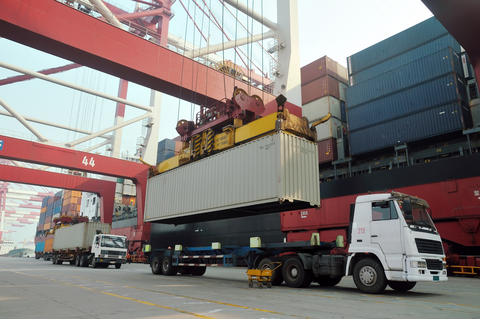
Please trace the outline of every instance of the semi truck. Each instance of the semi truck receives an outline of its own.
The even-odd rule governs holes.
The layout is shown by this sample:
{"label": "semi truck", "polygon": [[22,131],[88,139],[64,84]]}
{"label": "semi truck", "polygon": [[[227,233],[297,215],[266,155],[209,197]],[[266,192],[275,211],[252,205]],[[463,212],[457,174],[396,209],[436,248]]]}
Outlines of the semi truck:
{"label": "semi truck", "polygon": [[64,262],[67,262],[78,267],[87,267],[90,265],[94,268],[106,268],[110,265],[114,265],[117,269],[121,268],[121,265],[126,263],[127,248],[126,243],[126,237],[117,235],[110,234],[111,225],[105,223],[87,222],[83,222],[77,224],[56,229],[53,240],[52,259],[52,264],[60,265]]}
{"label": "semi truck", "polygon": [[417,282],[439,282],[447,280],[445,257],[440,236],[428,213],[428,202],[404,193],[393,192],[388,193],[359,196],[350,208],[350,227],[346,238],[340,234],[334,242],[322,242],[317,232],[312,234],[310,241],[299,241],[275,243],[263,243],[260,237],[253,237],[249,246],[223,246],[217,242],[208,247],[183,247],[180,243],[169,249],[152,246],[150,267],[153,274],[173,275],[179,274],[203,275],[208,266],[220,266],[227,267],[244,266],[257,269],[274,269],[270,285],[281,285],[284,281],[287,286],[295,288],[308,287],[313,280],[322,286],[333,286],[339,283],[344,276],[352,275],[357,288],[365,293],[377,294],[383,292],[387,285],[398,291],[407,291],[413,288]]}

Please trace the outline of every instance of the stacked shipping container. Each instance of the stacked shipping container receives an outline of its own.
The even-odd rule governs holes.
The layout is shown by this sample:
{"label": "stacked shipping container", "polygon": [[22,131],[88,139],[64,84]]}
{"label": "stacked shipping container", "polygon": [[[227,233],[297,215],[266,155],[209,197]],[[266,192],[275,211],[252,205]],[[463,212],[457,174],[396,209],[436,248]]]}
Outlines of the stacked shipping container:
{"label": "stacked shipping container", "polygon": [[61,214],[63,217],[63,215],[71,217],[78,217],[80,212],[81,206],[81,198],[82,196],[80,191],[65,190],[64,192],[63,199],[63,205],[61,210]]}
{"label": "stacked shipping container", "polygon": [[180,141],[177,141],[169,139],[165,139],[159,142],[158,141],[157,156],[157,160],[156,164],[157,164],[176,155],[181,148],[182,144]]}
{"label": "stacked shipping container", "polygon": [[460,46],[455,40],[435,18],[431,18],[394,36],[349,57],[348,61],[350,86],[347,90],[347,116],[351,155],[356,155],[395,146],[457,131],[470,127],[472,123],[469,109],[467,105],[468,99],[460,56]]}
{"label": "stacked shipping container", "polygon": [[301,68],[302,115],[307,117],[310,125],[326,116],[327,114],[331,114],[331,118],[326,122],[316,126],[319,158],[319,163],[331,162],[346,156],[345,151],[345,147],[346,112],[345,103],[346,99],[347,77],[347,69],[328,57],[325,56]]}

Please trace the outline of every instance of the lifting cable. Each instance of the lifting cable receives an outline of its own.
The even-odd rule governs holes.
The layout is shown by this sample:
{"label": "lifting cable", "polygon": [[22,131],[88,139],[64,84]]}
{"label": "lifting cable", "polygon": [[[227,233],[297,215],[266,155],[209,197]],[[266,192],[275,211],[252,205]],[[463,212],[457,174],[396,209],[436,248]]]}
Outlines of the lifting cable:
{"label": "lifting cable", "polygon": [[[208,59],[210,44],[208,40],[207,43],[207,47],[206,62],[207,66],[206,71],[206,90],[204,106],[205,105],[208,103],[208,97],[207,99],[208,93],[208,75],[210,67],[208,67],[209,57]],[[210,39],[211,33],[211,19],[209,19],[208,32],[208,36]],[[211,15],[213,16],[213,15],[210,10],[211,6],[211,0],[210,0],[208,8]],[[205,0],[203,0],[203,1],[206,6]]]}
{"label": "lifting cable", "polygon": [[[222,34],[222,51],[223,61],[225,61],[225,44],[223,31]],[[225,4],[223,4],[222,9],[222,31],[224,30],[224,18]],[[225,99],[227,98],[226,93],[226,75],[224,72],[223,76]]]}
{"label": "lifting cable", "polygon": [[[188,13],[187,11],[186,25],[185,30],[184,45],[183,52],[184,50],[182,61],[181,76],[179,97],[177,117],[177,124],[178,122],[180,117],[181,101],[181,97],[183,81],[183,74],[185,59],[186,50],[187,40],[188,20]],[[190,0],[188,3],[188,9],[190,6]]]}

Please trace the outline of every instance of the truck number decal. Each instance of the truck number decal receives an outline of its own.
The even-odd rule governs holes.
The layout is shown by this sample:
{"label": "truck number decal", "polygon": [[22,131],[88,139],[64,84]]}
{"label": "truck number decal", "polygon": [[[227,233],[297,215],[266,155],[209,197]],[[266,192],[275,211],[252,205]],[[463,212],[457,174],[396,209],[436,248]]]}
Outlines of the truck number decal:
{"label": "truck number decal", "polygon": [[358,228],[358,234],[365,234],[365,229],[363,226],[362,228]]}
{"label": "truck number decal", "polygon": [[82,164],[84,164],[86,166],[91,165],[89,166],[93,167],[95,166],[95,162],[93,157],[90,158],[90,160],[89,162],[87,156],[84,156],[83,161],[82,159]]}

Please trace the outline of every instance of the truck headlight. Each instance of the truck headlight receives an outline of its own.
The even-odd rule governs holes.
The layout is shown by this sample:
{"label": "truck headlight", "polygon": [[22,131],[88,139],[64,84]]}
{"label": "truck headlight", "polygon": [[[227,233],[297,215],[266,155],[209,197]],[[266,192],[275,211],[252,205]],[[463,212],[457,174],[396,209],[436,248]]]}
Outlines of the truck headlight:
{"label": "truck headlight", "polygon": [[411,261],[410,264],[411,267],[414,268],[427,268],[426,262],[424,261]]}
{"label": "truck headlight", "polygon": [[446,262],[443,262],[443,270],[446,270],[447,268]]}

